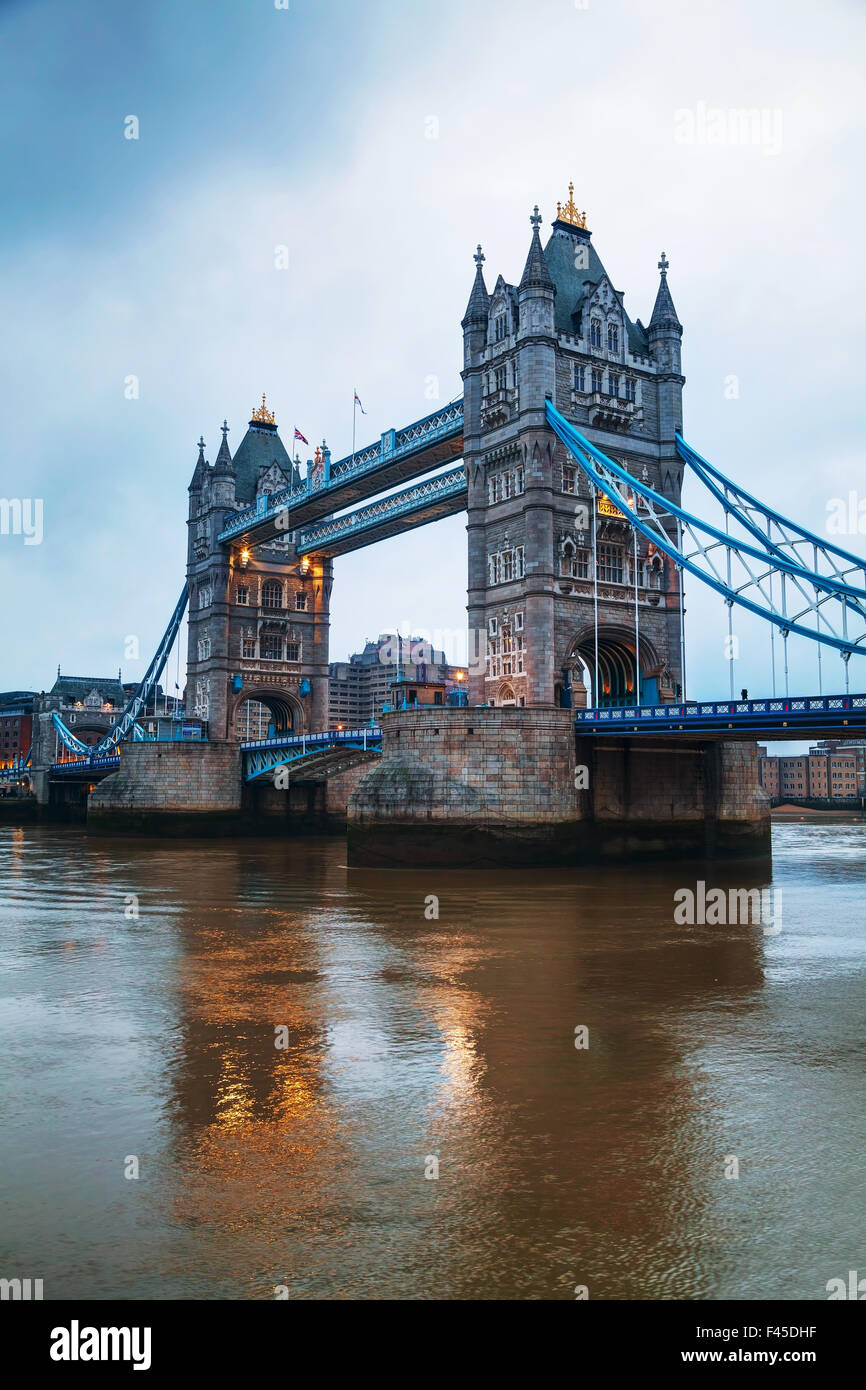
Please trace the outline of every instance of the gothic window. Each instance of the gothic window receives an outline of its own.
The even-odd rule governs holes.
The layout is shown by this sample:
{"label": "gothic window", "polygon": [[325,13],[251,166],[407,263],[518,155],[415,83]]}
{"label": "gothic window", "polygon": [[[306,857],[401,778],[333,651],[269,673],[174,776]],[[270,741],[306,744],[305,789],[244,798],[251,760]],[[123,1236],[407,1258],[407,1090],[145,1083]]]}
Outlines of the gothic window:
{"label": "gothic window", "polygon": [[520,495],[524,493],[525,487],[525,477],[523,468],[519,467],[515,473],[515,495]]}
{"label": "gothic window", "polygon": [[277,609],[282,607],[282,584],[275,580],[267,580],[262,587],[262,597],[261,599],[262,607],[268,608]]}
{"label": "gothic window", "polygon": [[621,547],[607,543],[600,543],[597,550],[598,556],[599,579],[608,582],[621,584],[623,580],[623,559]]}
{"label": "gothic window", "polygon": [[609,373],[609,394],[611,397],[618,398],[620,389],[620,379],[618,374],[613,373]]}
{"label": "gothic window", "polygon": [[236,588],[236,603],[239,605],[249,605],[249,586],[246,584],[238,584]]}
{"label": "gothic window", "polygon": [[524,660],[523,656],[524,648],[524,638],[522,633],[518,633],[515,638],[515,670],[517,674],[522,674],[524,667]]}
{"label": "gothic window", "polygon": [[601,348],[602,344],[601,327],[601,320],[597,318],[592,318],[590,328],[590,345],[594,348]]}
{"label": "gothic window", "polygon": [[199,608],[202,609],[209,607],[212,602],[212,587],[209,585],[202,585],[199,591]]}
{"label": "gothic window", "polygon": [[250,633],[243,633],[241,641],[241,657],[244,659],[255,659],[256,653],[256,642],[254,634]]}
{"label": "gothic window", "polygon": [[576,548],[569,540],[563,547],[561,565],[561,574],[565,577],[571,577],[573,574],[573,570]]}
{"label": "gothic window", "polygon": [[511,496],[512,490],[512,479],[513,475],[509,472],[506,472],[503,476],[503,486],[504,500],[508,500]]}
{"label": "gothic window", "polygon": [[297,611],[305,611],[307,607],[307,594],[302,591],[298,591],[295,596],[295,607]]}
{"label": "gothic window", "polygon": [[586,368],[582,365],[574,365],[574,389],[581,392],[585,391]]}
{"label": "gothic window", "polygon": [[208,659],[211,654],[211,641],[210,636],[205,636],[198,639],[197,646],[198,661],[202,661]]}
{"label": "gothic window", "polygon": [[636,383],[634,378],[627,377],[625,381],[625,392],[626,400],[634,404],[636,397]]}
{"label": "gothic window", "polygon": [[608,326],[608,350],[612,352],[618,352],[619,348],[619,338],[618,327],[612,324]]}
{"label": "gothic window", "polygon": [[507,382],[506,366],[499,366],[495,372],[495,382],[497,391],[505,391]]}
{"label": "gothic window", "polygon": [[602,370],[593,368],[592,371],[592,391],[598,393],[602,392]]}
{"label": "gothic window", "polygon": [[519,611],[514,615],[515,619],[515,629],[519,632],[523,630],[524,622],[524,616],[523,611]]}
{"label": "gothic window", "polygon": [[524,576],[524,549],[522,545],[514,548],[514,577],[521,580]]}
{"label": "gothic window", "polygon": [[562,489],[563,493],[574,494],[576,489],[576,471],[575,467],[563,463],[562,468]]}
{"label": "gothic window", "polygon": [[290,642],[287,644],[286,655],[286,660],[290,662],[298,662],[300,659],[300,644]]}
{"label": "gothic window", "polygon": [[279,661],[283,659],[283,643],[282,639],[279,635],[267,634],[263,634],[260,642],[262,659]]}
{"label": "gothic window", "polygon": [[502,557],[502,582],[510,582],[512,578],[513,557],[511,551],[504,551]]}
{"label": "gothic window", "polygon": [[497,342],[502,341],[507,335],[507,318],[505,314],[499,314],[494,320],[494,340]]}
{"label": "gothic window", "polygon": [[497,576],[496,572],[497,566],[497,557],[491,554],[488,558],[488,582],[490,586],[495,585],[497,581]]}
{"label": "gothic window", "polygon": [[574,572],[574,577],[584,579],[589,577],[589,552],[586,550],[578,550],[576,555]]}

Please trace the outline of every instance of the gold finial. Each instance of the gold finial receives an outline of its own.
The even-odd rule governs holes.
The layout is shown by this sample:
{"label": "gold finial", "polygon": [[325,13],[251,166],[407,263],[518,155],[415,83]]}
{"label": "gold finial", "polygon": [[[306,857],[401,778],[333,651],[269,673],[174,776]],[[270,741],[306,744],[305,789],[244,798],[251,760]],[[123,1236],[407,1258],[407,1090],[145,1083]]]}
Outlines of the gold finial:
{"label": "gold finial", "polygon": [[267,410],[265,393],[263,393],[261,407],[253,410],[251,418],[255,422],[275,425],[275,417],[273,412]]}
{"label": "gold finial", "polygon": [[557,205],[557,220],[569,223],[582,229],[586,229],[586,212],[579,212],[573,201],[574,183],[569,182],[569,202],[563,206],[559,201]]}

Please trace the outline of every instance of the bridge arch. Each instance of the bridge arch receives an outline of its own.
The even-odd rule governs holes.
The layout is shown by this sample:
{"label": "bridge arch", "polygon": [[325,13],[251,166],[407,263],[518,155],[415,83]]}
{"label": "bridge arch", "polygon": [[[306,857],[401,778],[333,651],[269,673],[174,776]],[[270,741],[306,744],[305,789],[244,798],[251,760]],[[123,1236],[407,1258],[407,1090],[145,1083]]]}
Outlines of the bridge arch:
{"label": "bridge arch", "polygon": [[245,739],[248,735],[253,738],[266,736],[266,732],[257,728],[248,731],[244,718],[244,706],[250,704],[264,705],[271,717],[271,723],[276,734],[300,733],[306,730],[307,722],[303,705],[297,694],[286,689],[274,689],[263,686],[250,686],[242,689],[232,703],[230,725],[236,738]]}
{"label": "bridge arch", "polygon": [[606,707],[638,705],[646,694],[647,676],[658,669],[661,663],[654,644],[641,632],[639,674],[635,669],[635,629],[612,625],[600,625],[598,629],[598,692],[595,688],[595,630],[592,624],[587,624],[579,630],[568,645],[562,665],[563,671],[568,673],[568,680],[558,687],[557,703],[567,703],[567,685],[581,681],[586,687],[588,705]]}

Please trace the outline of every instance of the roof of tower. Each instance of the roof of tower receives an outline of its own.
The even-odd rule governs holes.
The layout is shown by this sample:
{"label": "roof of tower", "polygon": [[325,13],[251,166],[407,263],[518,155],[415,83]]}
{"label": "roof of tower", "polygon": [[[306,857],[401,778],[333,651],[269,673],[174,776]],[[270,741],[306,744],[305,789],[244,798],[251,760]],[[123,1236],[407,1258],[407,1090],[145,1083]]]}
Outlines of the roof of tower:
{"label": "roof of tower", "polygon": [[198,443],[199,454],[197,462],[187,491],[200,490],[207,472],[208,466],[204,456],[205,443],[202,435]]}
{"label": "roof of tower", "polygon": [[460,326],[466,328],[470,323],[482,323],[486,325],[489,307],[489,297],[484,280],[482,267],[485,259],[479,242],[474,258],[476,265],[476,273],[465,315]]}
{"label": "roof of tower", "polygon": [[[591,241],[591,233],[582,226],[558,218],[553,224],[552,234],[544,250],[544,256],[557,291],[554,317],[557,331],[570,336],[576,333],[578,316],[584,301],[603,278],[610,279]],[[641,323],[633,323],[624,309],[629,350],[639,355],[646,355],[650,348]]]}
{"label": "roof of tower", "polygon": [[255,498],[260,474],[274,465],[281,470],[292,486],[299,486],[301,482],[300,474],[278,434],[273,412],[267,411],[264,395],[261,407],[253,411],[247,431],[236,452],[232,463],[235,479],[235,497],[237,501],[252,502]]}
{"label": "roof of tower", "polygon": [[672,328],[681,333],[683,328],[678,319],[667,282],[667,271],[669,263],[663,251],[658,266],[660,273],[660,282],[655,303],[649,325],[650,329],[661,328]]}
{"label": "roof of tower", "polygon": [[220,474],[230,474],[232,471],[232,458],[227,441],[228,426],[226,421],[224,420],[222,428],[222,439],[219,450],[214,465],[214,472]]}
{"label": "roof of tower", "polygon": [[531,244],[519,287],[521,291],[531,288],[552,289],[557,290],[542,248],[539,235],[540,216],[536,205],[530,218],[533,228]]}

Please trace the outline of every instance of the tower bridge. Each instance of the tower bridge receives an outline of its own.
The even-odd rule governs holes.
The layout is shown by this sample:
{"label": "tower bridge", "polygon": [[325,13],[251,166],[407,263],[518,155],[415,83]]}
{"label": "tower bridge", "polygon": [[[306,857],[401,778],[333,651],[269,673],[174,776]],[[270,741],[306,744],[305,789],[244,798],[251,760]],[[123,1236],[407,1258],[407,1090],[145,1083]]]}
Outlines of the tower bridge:
{"label": "tower bridge", "polygon": [[[220,811],[275,791],[268,778],[280,767],[296,781],[356,778],[348,816],[362,854],[382,857],[389,834],[425,824],[471,839],[483,824],[511,844],[516,823],[547,826],[555,843],[567,827],[603,852],[595,827],[606,818],[632,826],[622,843],[661,843],[660,820],[700,822],[704,830],[670,839],[672,848],[720,846],[719,817],[738,825],[732,844],[766,844],[768,821],[755,780],[753,740],[863,727],[866,701],[849,692],[849,662],[866,647],[866,561],[799,526],[743,489],[695,450],[683,435],[682,328],[661,253],[654,304],[646,322],[627,313],[624,294],[605,269],[571,189],[542,245],[540,213],[533,210],[527,259],[516,283],[499,274],[488,290],[481,247],[463,320],[463,396],[333,463],[324,440],[302,476],[263,397],[233,455],[226,421],[214,464],[207,462],[203,437],[189,488],[187,576],[181,599],[139,693],[92,753],[65,742],[81,759],[122,759],[90,800],[102,811],[151,797],[172,758],[134,742],[137,714],[160,672],[188,602],[186,713],[208,723],[209,744],[177,754],[191,779],[224,746],[224,779],[238,783]],[[385,714],[381,729],[360,731],[361,745],[327,729],[328,635],[335,559],[462,510],[467,514],[467,624],[485,653],[469,674],[470,710]],[[685,582],[704,584],[717,595],[731,634],[735,609],[764,619],[769,638],[768,699],[735,702],[731,662],[728,699],[696,705],[686,689]],[[789,691],[788,639],[810,642],[818,656],[819,689],[797,701]],[[576,756],[590,744],[607,747],[607,770],[589,801],[571,782]],[[824,696],[821,659],[842,659],[845,694]],[[268,711],[268,737],[241,741],[251,700]],[[639,747],[668,810],[629,768]],[[34,765],[45,767],[45,749],[34,746]]]}

